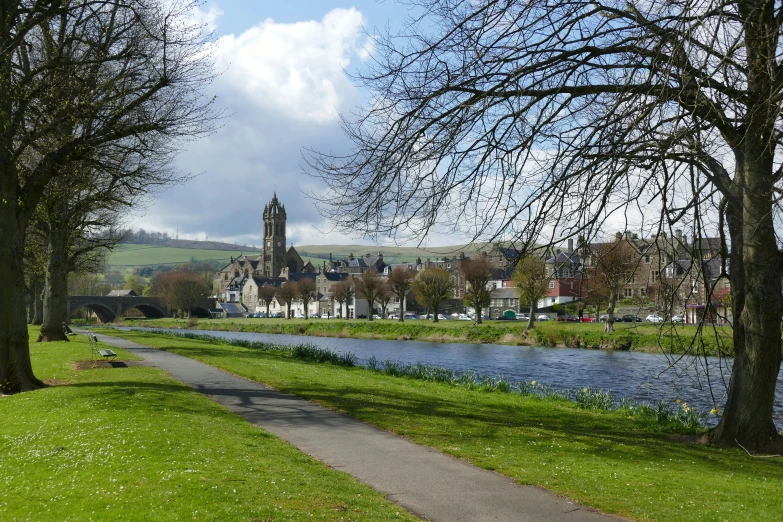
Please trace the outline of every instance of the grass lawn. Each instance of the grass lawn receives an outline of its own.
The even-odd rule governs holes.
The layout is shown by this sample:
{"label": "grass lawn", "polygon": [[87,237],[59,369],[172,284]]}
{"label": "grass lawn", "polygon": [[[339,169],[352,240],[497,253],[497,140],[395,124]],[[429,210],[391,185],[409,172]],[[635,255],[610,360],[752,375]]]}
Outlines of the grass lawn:
{"label": "grass lawn", "polygon": [[513,477],[518,483],[539,485],[599,509],[640,520],[677,521],[707,520],[776,521],[783,519],[783,459],[751,458],[741,450],[700,446],[677,441],[654,425],[614,412],[585,411],[565,401],[543,400],[514,394],[473,391],[447,385],[376,374],[361,368],[349,368],[303,362],[272,353],[194,340],[168,338],[143,332],[119,332],[111,334],[185,355],[332,408],[450,454],[467,459],[477,465]]}
{"label": "grass lawn", "polygon": [[[70,361],[90,358],[85,336],[78,335],[69,343],[30,344],[35,375],[61,384],[33,392],[0,398],[0,518],[4,521],[27,520],[41,521],[116,520],[162,521],[181,520],[248,521],[317,520],[417,520],[373,490],[303,454],[280,439],[252,425],[191,388],[169,378],[162,370],[138,367],[73,371]],[[115,349],[123,361],[134,359],[129,353]]]}
{"label": "grass lawn", "polygon": [[[244,319],[198,319],[197,329],[322,336],[397,340],[408,339],[425,341],[580,347],[585,348],[624,349],[659,353],[662,349],[669,353],[704,353],[701,348],[691,346],[697,330],[696,326],[684,325],[637,323],[616,323],[614,333],[603,333],[604,325],[599,323],[538,322],[533,332],[524,334],[525,323],[521,321],[487,321],[482,325],[474,325],[470,322],[449,320],[436,323],[424,320],[408,320],[403,323],[393,320],[383,320],[289,319],[268,318],[263,319],[248,318]],[[708,355],[717,355],[719,345],[725,355],[730,353],[733,346],[731,327],[719,327],[714,330],[708,327],[703,333],[704,349]],[[189,328],[188,320],[166,319],[125,321],[124,325],[153,326],[171,328]]]}

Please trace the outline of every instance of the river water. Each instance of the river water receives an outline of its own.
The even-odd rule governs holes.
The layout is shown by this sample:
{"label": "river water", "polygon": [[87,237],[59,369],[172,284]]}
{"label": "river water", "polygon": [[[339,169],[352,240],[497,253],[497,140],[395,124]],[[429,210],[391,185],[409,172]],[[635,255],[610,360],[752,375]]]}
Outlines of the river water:
{"label": "river water", "polygon": [[[207,335],[228,339],[238,339],[283,344],[311,344],[336,351],[354,353],[363,366],[373,356],[382,361],[389,359],[395,362],[441,366],[461,372],[472,370],[480,374],[496,377],[504,376],[514,381],[545,383],[560,388],[578,388],[587,387],[610,392],[616,398],[627,397],[643,403],[656,404],[659,400],[670,401],[680,400],[696,407],[699,412],[706,414],[715,406],[722,408],[732,362],[714,357],[683,357],[678,360],[659,354],[562,348],[526,347],[484,344],[438,343],[414,341],[391,341],[200,330],[188,330],[189,333]],[[780,372],[777,383],[774,417],[776,425],[783,428],[783,371]],[[123,328],[123,329],[183,332],[172,329]],[[710,424],[717,423],[717,417],[708,415],[706,421]]]}

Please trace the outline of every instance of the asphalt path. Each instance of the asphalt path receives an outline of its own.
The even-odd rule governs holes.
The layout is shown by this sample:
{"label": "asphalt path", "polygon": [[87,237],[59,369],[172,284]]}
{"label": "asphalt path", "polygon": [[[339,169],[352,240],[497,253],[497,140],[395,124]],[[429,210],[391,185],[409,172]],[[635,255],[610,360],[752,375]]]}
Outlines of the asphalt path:
{"label": "asphalt path", "polygon": [[228,373],[193,359],[102,334],[97,334],[98,339],[107,344],[125,349],[144,359],[144,365],[160,368],[254,424],[284,439],[297,448],[335,469],[346,472],[385,495],[388,499],[424,519],[434,521],[517,521],[524,522],[573,521],[599,522],[626,520],[605,515],[538,487],[517,485],[509,478],[494,472],[484,470],[432,448],[411,443],[407,440],[347,416],[252,381]]}

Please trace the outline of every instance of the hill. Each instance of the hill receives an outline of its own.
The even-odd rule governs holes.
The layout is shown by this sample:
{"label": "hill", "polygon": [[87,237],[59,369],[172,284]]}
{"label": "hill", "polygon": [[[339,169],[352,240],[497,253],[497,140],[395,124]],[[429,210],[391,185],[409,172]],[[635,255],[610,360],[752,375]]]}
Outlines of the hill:
{"label": "hill", "polygon": [[[254,255],[260,250],[226,243],[168,239],[159,244],[134,244],[126,243],[118,246],[107,258],[107,264],[113,267],[134,267],[185,263],[191,259],[202,260],[213,260],[228,263],[230,258],[245,254]],[[395,247],[364,245],[304,245],[295,247],[305,262],[309,261],[317,267],[332,254],[334,259],[346,258],[351,254],[357,257],[369,255],[374,260],[379,252],[383,254],[385,263],[406,263],[415,261],[419,257],[423,259],[457,255],[462,252],[469,256],[486,245],[461,245],[423,249],[412,247]],[[207,248],[207,246],[221,245],[221,248]],[[167,246],[177,244],[182,246]]]}

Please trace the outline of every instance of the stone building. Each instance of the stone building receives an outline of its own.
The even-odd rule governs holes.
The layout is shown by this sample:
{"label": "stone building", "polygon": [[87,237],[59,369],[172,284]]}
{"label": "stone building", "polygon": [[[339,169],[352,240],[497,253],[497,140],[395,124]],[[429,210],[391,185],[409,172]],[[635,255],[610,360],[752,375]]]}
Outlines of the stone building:
{"label": "stone building", "polygon": [[263,209],[262,222],[264,229],[264,241],[261,255],[244,255],[231,259],[230,263],[220,270],[213,281],[213,292],[219,301],[243,303],[243,291],[249,279],[256,276],[273,280],[295,278],[295,274],[306,273],[315,274],[315,269],[311,263],[305,263],[294,247],[286,245],[286,209],[278,200],[275,193],[272,199]]}

